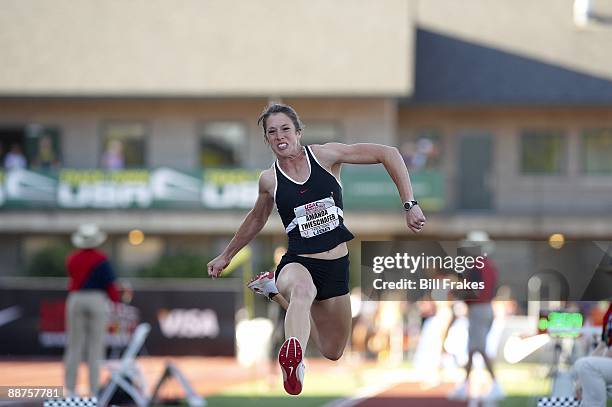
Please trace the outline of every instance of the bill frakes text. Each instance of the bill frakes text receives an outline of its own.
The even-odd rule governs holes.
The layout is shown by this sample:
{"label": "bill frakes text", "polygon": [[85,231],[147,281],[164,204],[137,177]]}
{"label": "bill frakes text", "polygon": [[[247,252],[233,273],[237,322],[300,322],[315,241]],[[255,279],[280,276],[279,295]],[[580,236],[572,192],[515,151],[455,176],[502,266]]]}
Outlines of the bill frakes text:
{"label": "bill frakes text", "polygon": [[404,278],[397,281],[385,281],[382,279],[377,279],[373,280],[373,287],[377,290],[434,290],[438,289],[463,290],[483,290],[485,287],[484,282],[471,282],[464,279],[460,281],[456,281],[448,278],[438,279],[434,279],[422,278],[418,280],[411,280]]}

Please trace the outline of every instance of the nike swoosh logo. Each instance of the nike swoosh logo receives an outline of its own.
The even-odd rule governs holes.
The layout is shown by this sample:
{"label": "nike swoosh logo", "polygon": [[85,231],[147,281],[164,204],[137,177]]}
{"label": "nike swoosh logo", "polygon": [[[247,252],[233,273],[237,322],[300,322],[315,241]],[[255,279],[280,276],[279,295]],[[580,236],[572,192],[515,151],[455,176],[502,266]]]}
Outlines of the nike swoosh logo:
{"label": "nike swoosh logo", "polygon": [[20,307],[18,306],[13,306],[0,310],[0,327],[20,318],[23,314]]}
{"label": "nike swoosh logo", "polygon": [[541,334],[525,338],[521,338],[516,336],[511,336],[506,342],[503,352],[505,360],[509,363],[513,364],[519,362],[531,354],[545,345],[550,341],[550,336],[547,334]]}
{"label": "nike swoosh logo", "polygon": [[306,193],[308,190],[309,189],[303,189],[305,190],[300,190],[299,193],[302,194]]}

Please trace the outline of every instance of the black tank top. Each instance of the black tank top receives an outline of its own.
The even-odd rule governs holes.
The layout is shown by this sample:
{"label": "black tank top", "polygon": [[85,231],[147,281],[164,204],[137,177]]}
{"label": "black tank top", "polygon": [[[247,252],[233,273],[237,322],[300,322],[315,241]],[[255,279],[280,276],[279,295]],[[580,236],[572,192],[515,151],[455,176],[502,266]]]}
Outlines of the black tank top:
{"label": "black tank top", "polygon": [[355,237],[345,226],[343,222],[343,213],[342,190],[338,180],[318,163],[309,146],[305,147],[310,170],[309,178],[303,183],[299,183],[284,174],[277,161],[274,163],[276,180],[275,199],[276,206],[288,236],[288,253],[297,254],[309,254],[323,252],[331,249],[343,242],[351,240]]}

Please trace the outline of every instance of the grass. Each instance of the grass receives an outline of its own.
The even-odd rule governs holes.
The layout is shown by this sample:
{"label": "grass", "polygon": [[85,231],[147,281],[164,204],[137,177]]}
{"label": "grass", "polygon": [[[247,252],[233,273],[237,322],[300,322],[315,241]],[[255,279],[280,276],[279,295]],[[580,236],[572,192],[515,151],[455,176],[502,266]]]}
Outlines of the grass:
{"label": "grass", "polygon": [[501,365],[495,370],[499,381],[502,387],[508,396],[523,396],[538,397],[544,395],[549,394],[551,390],[551,381],[546,376],[548,372],[548,368],[542,365],[534,364],[523,364],[519,365]]}
{"label": "grass", "polygon": [[[339,398],[349,397],[365,386],[380,383],[384,383],[400,374],[404,375],[412,371],[408,364],[395,369],[381,368],[318,373],[312,373],[308,375],[304,391],[298,398],[286,395],[276,376],[272,381],[262,379],[227,388],[223,392],[207,397],[208,407],[271,407],[291,405],[293,407],[316,407],[323,406]],[[535,407],[538,397],[549,394],[551,385],[550,380],[546,378],[546,368],[540,365],[520,364],[522,365],[500,365],[497,369],[498,378],[507,394],[507,398],[499,403],[497,407]],[[416,401],[406,401],[404,405],[420,405],[427,399],[420,399]],[[606,407],[612,407],[611,399]]]}
{"label": "grass", "polygon": [[244,396],[240,397],[236,396],[212,396],[207,398],[207,407],[264,407],[281,407],[286,406],[290,403],[291,407],[317,407],[322,406],[338,398],[339,397],[324,397],[304,396],[302,395],[298,397],[280,396],[269,397],[265,396],[261,397],[257,396]]}

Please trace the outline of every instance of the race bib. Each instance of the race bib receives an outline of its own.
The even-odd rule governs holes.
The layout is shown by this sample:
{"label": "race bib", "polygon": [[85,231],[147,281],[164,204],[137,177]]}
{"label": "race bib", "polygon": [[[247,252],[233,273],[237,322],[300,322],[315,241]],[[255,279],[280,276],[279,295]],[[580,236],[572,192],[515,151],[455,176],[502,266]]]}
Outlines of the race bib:
{"label": "race bib", "polygon": [[313,202],[294,208],[295,216],[297,220],[297,226],[302,237],[309,238],[328,232],[338,227],[340,223],[338,209],[334,202],[333,198],[329,197],[324,199]]}

